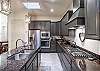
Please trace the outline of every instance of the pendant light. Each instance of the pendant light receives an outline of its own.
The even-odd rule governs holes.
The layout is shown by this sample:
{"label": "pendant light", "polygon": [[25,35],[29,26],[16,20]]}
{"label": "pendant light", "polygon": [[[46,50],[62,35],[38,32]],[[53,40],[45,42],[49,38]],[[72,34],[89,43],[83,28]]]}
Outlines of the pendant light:
{"label": "pendant light", "polygon": [[[30,23],[31,21],[31,15],[30,17],[29,13],[27,8],[27,12],[29,14],[25,15],[25,23]],[[28,8],[28,0],[27,1],[27,6]]]}
{"label": "pendant light", "polygon": [[31,19],[31,15],[30,17],[28,13],[26,16],[25,14],[25,23],[30,23]]}
{"label": "pendant light", "polygon": [[0,5],[0,12],[5,14],[8,15],[11,13],[11,1],[9,0],[1,0],[0,3],[1,7]]}

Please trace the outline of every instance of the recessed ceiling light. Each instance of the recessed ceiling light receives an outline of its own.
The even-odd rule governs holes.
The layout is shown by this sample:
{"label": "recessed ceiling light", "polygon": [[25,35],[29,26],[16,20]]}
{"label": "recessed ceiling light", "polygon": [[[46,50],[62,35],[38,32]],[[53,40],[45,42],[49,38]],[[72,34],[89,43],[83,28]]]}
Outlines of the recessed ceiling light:
{"label": "recessed ceiling light", "polygon": [[55,2],[55,0],[50,0],[53,2]]}
{"label": "recessed ceiling light", "polygon": [[40,7],[39,2],[27,2],[25,3],[24,1],[23,5],[24,3],[25,8],[30,9],[40,9]]}
{"label": "recessed ceiling light", "polygon": [[50,9],[50,12],[54,12],[54,9]]}

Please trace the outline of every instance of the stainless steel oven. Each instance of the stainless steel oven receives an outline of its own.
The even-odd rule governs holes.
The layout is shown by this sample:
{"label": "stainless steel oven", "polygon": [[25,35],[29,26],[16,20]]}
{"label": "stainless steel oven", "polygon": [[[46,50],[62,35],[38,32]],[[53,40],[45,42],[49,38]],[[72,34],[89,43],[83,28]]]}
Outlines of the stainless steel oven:
{"label": "stainless steel oven", "polygon": [[50,46],[50,40],[48,39],[42,39],[41,42],[41,47],[44,48],[49,48]]}
{"label": "stainless steel oven", "polygon": [[45,31],[41,31],[41,48],[50,48],[50,32]]}

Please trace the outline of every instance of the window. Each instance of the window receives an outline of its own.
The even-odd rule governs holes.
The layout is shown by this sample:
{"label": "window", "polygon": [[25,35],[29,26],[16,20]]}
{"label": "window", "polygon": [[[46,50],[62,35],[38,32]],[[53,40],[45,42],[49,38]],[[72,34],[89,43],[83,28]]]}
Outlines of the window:
{"label": "window", "polygon": [[3,41],[7,41],[7,16],[1,13],[0,14],[0,42]]}

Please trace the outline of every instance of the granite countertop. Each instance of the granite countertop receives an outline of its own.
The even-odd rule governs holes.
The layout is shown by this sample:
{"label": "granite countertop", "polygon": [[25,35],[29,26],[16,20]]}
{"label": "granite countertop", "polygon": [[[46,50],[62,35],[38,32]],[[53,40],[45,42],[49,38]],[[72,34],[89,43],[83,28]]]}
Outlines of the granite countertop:
{"label": "granite countertop", "polygon": [[[100,41],[93,40],[89,39],[86,39],[85,42],[81,42],[80,40],[76,40],[76,38],[68,36],[64,36],[64,38],[67,42],[67,40],[74,41],[75,41],[77,46],[79,47],[77,48],[80,48],[84,50],[89,52],[95,56],[99,59],[100,59],[100,53],[99,49],[100,45],[99,47],[100,43],[99,45]],[[54,38],[57,39],[57,36]],[[58,37],[59,39],[59,36]],[[94,44],[95,44],[95,45],[94,46]],[[92,46],[91,47],[91,45],[92,45]]]}
{"label": "granite countertop", "polygon": [[[94,70],[99,71],[100,69],[100,64],[98,60],[90,60],[87,58],[83,58],[85,59],[86,71],[96,71]],[[68,51],[69,48],[73,48],[75,47],[70,47],[70,45],[68,43],[67,45],[65,44],[61,41],[57,41],[58,45],[62,48],[67,55],[71,57],[69,58],[72,58],[73,59],[73,56],[75,60],[76,59],[78,59],[80,59],[76,57],[76,58],[75,57],[71,54],[72,53]],[[75,50],[77,48],[76,46]],[[78,49],[79,49],[79,48],[78,47]],[[84,52],[84,51],[83,50],[83,52]],[[90,54],[89,53],[89,55],[90,55]],[[70,64],[70,61],[69,62]]]}
{"label": "granite countertop", "polygon": [[[7,59],[3,61],[7,61],[4,63],[6,63],[4,67],[4,65],[0,67],[0,71],[18,71],[22,68],[32,55],[36,53],[36,51],[40,48],[36,49],[31,49],[27,47],[23,50],[31,50],[31,53],[30,51],[29,55],[26,56],[25,59],[18,59],[20,60],[12,59],[8,59],[9,56],[13,56],[15,54],[20,52],[16,52],[16,49],[14,49],[10,51],[6,52],[6,56],[8,57],[5,57]],[[0,56],[3,56],[4,58],[3,54],[1,55]],[[20,49],[19,47],[18,49]]]}

